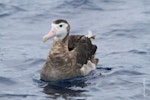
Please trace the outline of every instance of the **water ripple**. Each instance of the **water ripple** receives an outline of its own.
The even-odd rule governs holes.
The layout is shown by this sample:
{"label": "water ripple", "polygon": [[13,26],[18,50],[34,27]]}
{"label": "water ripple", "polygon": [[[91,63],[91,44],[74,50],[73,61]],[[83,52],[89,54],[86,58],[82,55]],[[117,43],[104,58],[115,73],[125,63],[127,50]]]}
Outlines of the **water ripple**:
{"label": "water ripple", "polygon": [[35,59],[37,60],[34,59],[30,60],[26,61],[26,62],[30,61],[30,64],[28,64],[32,66],[40,64],[46,61],[44,60],[46,59]]}
{"label": "water ripple", "polygon": [[113,36],[111,35],[118,37],[118,36],[121,37],[134,38],[136,38],[135,34],[131,34],[131,32],[135,31],[132,29],[133,30],[129,29],[112,29],[111,31],[104,33],[104,36]]}
{"label": "water ripple", "polygon": [[73,8],[79,7],[83,5],[88,5],[86,4],[92,3],[88,0],[73,0],[71,1],[65,1],[63,6],[70,5],[68,6],[75,7]]}
{"label": "water ripple", "polygon": [[134,49],[127,52],[129,52],[129,53],[142,54],[142,55],[149,54],[145,51],[143,51]]}
{"label": "water ripple", "polygon": [[135,75],[141,75],[145,74],[137,71],[129,70],[118,70],[116,71],[115,71],[110,74],[109,75],[109,76],[120,75],[128,75],[126,76]]}
{"label": "water ripple", "polygon": [[25,9],[19,6],[13,5],[9,5],[11,4],[7,5],[2,3],[0,3],[0,9],[1,13],[0,11],[0,17],[6,17],[14,14],[18,12],[27,11]]}
{"label": "water ripple", "polygon": [[[78,11],[80,9],[80,11],[83,11],[81,9],[85,10],[91,10],[96,11],[94,10],[103,11],[104,9],[95,4],[95,3],[88,0],[74,0],[72,1],[66,1],[61,4],[58,6],[56,7],[59,8],[65,8],[63,7],[68,8],[72,9],[77,8],[75,9],[79,8]],[[66,12],[68,13],[68,10],[67,8],[67,11],[63,11],[63,13]]]}
{"label": "water ripple", "polygon": [[7,94],[0,94],[0,97],[20,97],[25,98],[29,96],[35,96],[37,95],[24,94],[17,94],[19,93],[15,94],[9,94],[5,93]]}
{"label": "water ripple", "polygon": [[15,84],[17,83],[9,78],[3,77],[0,76],[0,82],[1,84],[10,85]]}

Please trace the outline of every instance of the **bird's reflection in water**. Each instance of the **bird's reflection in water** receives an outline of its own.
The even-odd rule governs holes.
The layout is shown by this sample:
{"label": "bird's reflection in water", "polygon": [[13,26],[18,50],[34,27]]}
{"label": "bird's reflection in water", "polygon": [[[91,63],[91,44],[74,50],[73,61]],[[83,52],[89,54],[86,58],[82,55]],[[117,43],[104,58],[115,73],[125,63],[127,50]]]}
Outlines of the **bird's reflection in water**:
{"label": "bird's reflection in water", "polygon": [[84,87],[88,86],[87,85],[87,83],[85,83],[85,80],[79,79],[78,78],[76,79],[66,80],[54,82],[48,82],[48,84],[43,88],[43,92],[46,94],[48,94],[52,99],[52,97],[56,99],[57,98],[61,97],[66,99],[70,97],[87,97],[85,96],[86,94],[84,93],[89,91],[85,90],[84,91]]}

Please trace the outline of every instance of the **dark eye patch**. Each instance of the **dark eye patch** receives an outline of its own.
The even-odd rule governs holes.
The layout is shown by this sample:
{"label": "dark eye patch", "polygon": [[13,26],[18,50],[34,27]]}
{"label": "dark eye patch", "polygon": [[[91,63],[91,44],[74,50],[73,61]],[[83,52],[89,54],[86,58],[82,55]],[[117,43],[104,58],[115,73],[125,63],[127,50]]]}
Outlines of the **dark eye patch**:
{"label": "dark eye patch", "polygon": [[62,27],[64,25],[59,25],[59,27]]}

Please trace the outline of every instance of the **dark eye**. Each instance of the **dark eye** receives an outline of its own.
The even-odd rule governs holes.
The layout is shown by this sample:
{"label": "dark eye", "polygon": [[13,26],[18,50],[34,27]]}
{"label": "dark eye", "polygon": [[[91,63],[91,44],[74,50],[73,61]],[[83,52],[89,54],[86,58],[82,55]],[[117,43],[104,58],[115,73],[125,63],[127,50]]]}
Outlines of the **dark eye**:
{"label": "dark eye", "polygon": [[59,25],[59,27],[62,27],[64,25]]}

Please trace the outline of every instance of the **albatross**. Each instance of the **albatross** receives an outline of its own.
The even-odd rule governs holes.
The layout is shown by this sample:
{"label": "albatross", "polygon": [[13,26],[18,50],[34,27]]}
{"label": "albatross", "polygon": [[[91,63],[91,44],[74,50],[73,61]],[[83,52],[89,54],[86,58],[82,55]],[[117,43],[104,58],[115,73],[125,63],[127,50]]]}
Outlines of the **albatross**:
{"label": "albatross", "polygon": [[92,43],[92,39],[95,39],[95,36],[91,35],[90,36],[82,35],[69,35],[70,31],[70,26],[68,22],[66,20],[62,19],[58,19],[54,21],[53,21],[51,25],[51,29],[48,34],[44,35],[43,38],[43,42],[46,42],[48,39],[53,38],[53,42],[47,58],[45,63],[41,70],[40,76],[42,81],[55,81],[67,79],[84,76],[90,73],[91,71],[96,69],[96,66],[98,62],[98,59],[94,57],[97,49],[97,46],[93,44]]}

